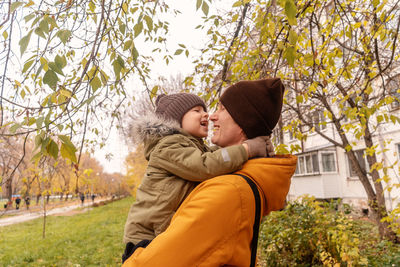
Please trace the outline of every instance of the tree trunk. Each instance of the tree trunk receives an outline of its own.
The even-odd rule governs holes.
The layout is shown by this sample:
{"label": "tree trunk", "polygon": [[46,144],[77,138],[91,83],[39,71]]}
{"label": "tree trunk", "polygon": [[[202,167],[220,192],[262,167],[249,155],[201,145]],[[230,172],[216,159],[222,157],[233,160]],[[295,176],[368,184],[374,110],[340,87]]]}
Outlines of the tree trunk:
{"label": "tree trunk", "polygon": [[12,203],[12,179],[10,178],[8,178],[5,183],[5,186],[6,198],[9,200],[7,201]]}
{"label": "tree trunk", "polygon": [[[375,152],[371,155],[366,156],[369,167],[372,179],[376,194],[375,193],[375,198],[371,199],[369,197],[369,206],[371,210],[372,214],[372,219],[377,223],[379,231],[381,237],[387,238],[393,242],[398,242],[397,237],[395,233],[389,226],[389,222],[382,222],[382,219],[388,215],[382,183],[380,181],[380,177],[379,173],[376,168],[372,168],[377,162],[376,154]],[[364,139],[367,148],[372,148],[373,146],[372,135],[371,135],[368,127],[366,127]]]}

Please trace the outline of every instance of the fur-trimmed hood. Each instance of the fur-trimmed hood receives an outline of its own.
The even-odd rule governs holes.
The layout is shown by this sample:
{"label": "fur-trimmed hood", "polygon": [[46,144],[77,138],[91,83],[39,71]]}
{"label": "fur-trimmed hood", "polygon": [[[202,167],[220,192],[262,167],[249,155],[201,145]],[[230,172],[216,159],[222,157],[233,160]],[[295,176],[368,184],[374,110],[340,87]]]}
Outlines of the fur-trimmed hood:
{"label": "fur-trimmed hood", "polygon": [[178,122],[164,119],[158,116],[154,113],[149,113],[149,114],[138,118],[131,124],[130,129],[130,135],[132,138],[132,142],[136,145],[144,143],[144,150],[145,158],[148,159],[153,149],[158,142],[163,138],[170,135],[177,134],[185,134]]}
{"label": "fur-trimmed hood", "polygon": [[133,144],[139,144],[146,141],[150,139],[157,139],[162,138],[166,136],[183,132],[178,122],[161,118],[154,113],[149,114],[138,118],[134,121],[130,127],[130,131],[132,138]]}

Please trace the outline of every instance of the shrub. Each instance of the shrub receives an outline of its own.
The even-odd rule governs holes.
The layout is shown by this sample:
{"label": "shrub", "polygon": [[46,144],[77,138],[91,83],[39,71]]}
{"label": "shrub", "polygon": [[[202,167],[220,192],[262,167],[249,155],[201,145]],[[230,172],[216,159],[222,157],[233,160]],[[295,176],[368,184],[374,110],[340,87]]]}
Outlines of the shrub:
{"label": "shrub", "polygon": [[353,230],[354,223],[350,218],[346,217],[342,211],[337,211],[333,208],[336,206],[329,203],[320,203],[309,197],[305,197],[300,200],[295,201],[289,204],[283,211],[271,213],[265,220],[261,226],[259,243],[260,263],[270,266],[342,266],[367,265],[367,259],[361,256],[359,250],[359,240],[356,233]]}

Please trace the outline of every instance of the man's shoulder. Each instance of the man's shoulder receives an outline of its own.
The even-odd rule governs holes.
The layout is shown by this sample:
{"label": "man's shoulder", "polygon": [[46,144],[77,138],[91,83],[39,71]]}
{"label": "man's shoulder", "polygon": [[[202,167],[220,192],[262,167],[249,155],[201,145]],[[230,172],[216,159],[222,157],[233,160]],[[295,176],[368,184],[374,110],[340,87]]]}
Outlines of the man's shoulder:
{"label": "man's shoulder", "polygon": [[247,183],[244,178],[243,178],[239,175],[232,173],[233,174],[228,174],[217,176],[215,177],[202,182],[199,186],[201,185],[205,187],[215,186],[227,188],[232,188],[232,189],[241,187],[245,184],[247,184]]}

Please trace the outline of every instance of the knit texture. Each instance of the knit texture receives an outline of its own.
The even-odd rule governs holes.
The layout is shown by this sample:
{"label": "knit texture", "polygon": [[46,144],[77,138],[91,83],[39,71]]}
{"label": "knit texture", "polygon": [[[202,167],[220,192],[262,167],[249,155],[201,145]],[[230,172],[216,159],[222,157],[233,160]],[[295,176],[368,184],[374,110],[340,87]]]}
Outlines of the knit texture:
{"label": "knit texture", "polygon": [[182,123],[182,119],[185,114],[192,108],[196,106],[202,106],[206,112],[207,110],[205,103],[200,97],[194,94],[186,93],[178,93],[174,94],[167,95],[163,94],[158,96],[155,103],[156,105],[156,114],[163,117],[163,118],[171,120],[171,119],[176,121],[180,124]]}
{"label": "knit texture", "polygon": [[249,139],[259,136],[270,135],[277,123],[280,117],[282,108],[284,90],[284,86],[279,78],[272,78],[253,81],[241,81],[227,88],[224,92],[220,99],[220,101],[227,110],[234,120],[242,129]]}

